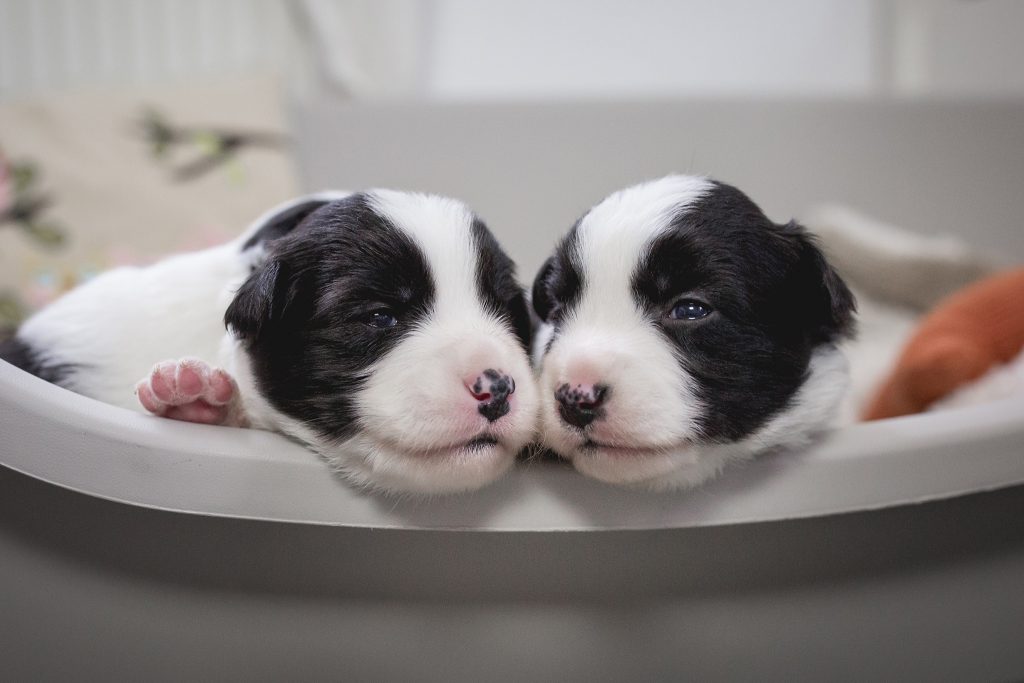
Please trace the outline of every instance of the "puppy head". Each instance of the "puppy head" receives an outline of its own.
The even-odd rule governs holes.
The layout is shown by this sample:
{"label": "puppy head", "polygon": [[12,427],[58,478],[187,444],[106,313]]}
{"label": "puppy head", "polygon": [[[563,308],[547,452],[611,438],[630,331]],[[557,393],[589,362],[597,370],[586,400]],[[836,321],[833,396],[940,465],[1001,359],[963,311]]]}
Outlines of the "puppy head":
{"label": "puppy head", "polygon": [[829,421],[845,386],[845,364],[832,344],[851,330],[854,301],[847,288],[800,225],[773,225],[750,199],[731,186],[700,177],[672,176],[614,193],[581,218],[543,266],[533,286],[533,307],[543,322],[534,339],[534,362],[540,369],[541,424],[544,444],[571,461],[580,472],[605,481],[661,488],[695,485],[716,473],[727,461],[766,448],[800,441]]}
{"label": "puppy head", "polygon": [[355,483],[384,490],[435,493],[472,489],[490,482],[505,472],[534,434],[537,400],[527,357],[529,317],[523,293],[515,278],[514,265],[481,222],[462,204],[451,199],[381,190],[331,200],[315,196],[269,215],[246,243],[246,249],[267,251],[230,304],[224,319],[248,355],[253,380],[271,415],[267,422],[313,446]]}

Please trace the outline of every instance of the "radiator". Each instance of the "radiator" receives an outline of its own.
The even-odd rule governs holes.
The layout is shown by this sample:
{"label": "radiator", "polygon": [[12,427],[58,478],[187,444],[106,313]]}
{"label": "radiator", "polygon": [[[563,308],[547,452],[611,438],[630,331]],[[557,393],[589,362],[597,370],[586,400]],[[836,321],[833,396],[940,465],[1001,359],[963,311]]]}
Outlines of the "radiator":
{"label": "radiator", "polygon": [[214,3],[201,0],[0,0],[0,98],[18,98],[48,91],[93,86],[164,82],[260,71],[285,71],[291,26],[286,0],[222,0]]}

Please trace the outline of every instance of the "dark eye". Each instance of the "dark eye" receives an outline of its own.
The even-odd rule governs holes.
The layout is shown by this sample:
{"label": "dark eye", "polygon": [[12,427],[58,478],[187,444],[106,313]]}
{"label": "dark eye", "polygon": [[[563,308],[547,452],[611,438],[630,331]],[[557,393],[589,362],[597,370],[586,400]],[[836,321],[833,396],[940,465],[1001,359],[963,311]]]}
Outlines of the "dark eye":
{"label": "dark eye", "polygon": [[384,309],[370,312],[367,316],[365,321],[369,326],[380,329],[388,329],[394,327],[398,322],[397,317],[390,310]]}
{"label": "dark eye", "polygon": [[669,313],[668,317],[676,320],[697,320],[708,316],[713,311],[710,307],[703,303],[693,300],[683,300],[676,303]]}

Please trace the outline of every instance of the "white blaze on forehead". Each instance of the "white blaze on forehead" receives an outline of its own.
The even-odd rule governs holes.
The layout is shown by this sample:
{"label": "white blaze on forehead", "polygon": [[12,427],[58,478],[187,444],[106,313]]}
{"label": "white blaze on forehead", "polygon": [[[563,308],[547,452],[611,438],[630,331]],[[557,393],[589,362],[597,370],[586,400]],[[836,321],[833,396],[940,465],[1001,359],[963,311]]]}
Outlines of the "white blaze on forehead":
{"label": "white blaze on forehead", "polygon": [[[672,176],[616,192],[591,210],[579,223],[576,245],[583,281],[579,302],[561,324],[542,366],[544,443],[574,461],[582,441],[581,433],[566,426],[556,410],[554,393],[559,384],[597,380],[611,388],[605,417],[590,428],[596,442],[647,447],[675,446],[698,435],[701,404],[697,398],[694,383],[681,366],[675,347],[647,320],[632,291],[632,277],[654,239],[666,231],[677,216],[713,189],[712,182],[699,177]],[[584,470],[594,463],[587,459],[576,464]]]}
{"label": "white blaze on forehead", "polygon": [[[435,295],[430,315],[400,340],[394,349],[377,360],[356,397],[361,432],[348,443],[361,456],[338,461],[352,479],[361,483],[404,491],[438,492],[476,488],[498,477],[513,464],[517,452],[528,443],[535,431],[537,398],[526,354],[508,327],[484,307],[477,292],[478,248],[474,241],[472,212],[459,201],[428,195],[379,190],[366,193],[372,209],[420,248],[434,285]],[[465,384],[487,368],[499,368],[517,380],[515,396],[510,399],[511,412],[491,425],[482,417]],[[485,430],[500,442],[482,452],[470,453],[462,447]]]}
{"label": "white blaze on forehead", "polygon": [[432,195],[386,190],[373,190],[367,194],[375,210],[414,241],[424,254],[428,268],[433,277],[436,294],[434,306],[435,316],[457,315],[465,317],[469,311],[482,311],[476,286],[477,252],[472,233],[473,214],[466,205],[456,200]]}
{"label": "white blaze on forehead", "polygon": [[638,264],[654,239],[666,231],[677,216],[712,190],[714,185],[706,178],[694,176],[669,176],[664,178],[634,186],[612,194],[584,216],[578,229],[578,247],[584,282],[584,291],[575,317],[591,323],[606,319],[612,325],[621,325],[626,310],[637,312],[632,295],[632,277]]}

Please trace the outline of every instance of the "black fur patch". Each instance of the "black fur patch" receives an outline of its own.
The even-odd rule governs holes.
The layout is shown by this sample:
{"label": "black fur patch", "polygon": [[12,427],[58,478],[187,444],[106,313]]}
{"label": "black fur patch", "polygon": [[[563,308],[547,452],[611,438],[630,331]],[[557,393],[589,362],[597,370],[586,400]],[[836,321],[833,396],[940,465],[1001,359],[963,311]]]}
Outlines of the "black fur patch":
{"label": "black fur patch", "polygon": [[[701,431],[709,441],[732,441],[748,435],[785,407],[805,380],[811,352],[819,345],[832,342],[852,332],[853,297],[803,229],[793,223],[783,226],[773,224],[749,198],[732,186],[716,183],[713,191],[677,217],[667,232],[655,241],[633,275],[633,295],[670,342],[678,348],[686,371],[696,380],[699,398],[707,407]],[[678,300],[686,298],[709,304],[714,313],[700,320],[675,320],[666,316]]]}
{"label": "black fur patch", "polygon": [[329,202],[329,200],[310,200],[296,205],[276,215],[259,229],[254,235],[243,244],[242,251],[246,251],[251,248],[265,242],[273,241],[282,237],[298,227],[306,217]]}
{"label": "black fur patch", "polygon": [[[302,223],[272,243],[266,260],[240,288],[225,315],[225,321],[244,342],[251,356],[258,388],[276,409],[302,421],[325,438],[341,439],[353,435],[358,429],[354,397],[367,380],[366,370],[387,353],[429,312],[435,298],[435,286],[424,254],[408,236],[373,210],[367,195],[359,194],[326,204],[310,214],[296,219]],[[370,324],[374,312],[384,310],[392,312],[399,322],[391,328],[378,328]]]}
{"label": "black fur patch", "polygon": [[[634,298],[670,343],[678,347],[685,370],[697,380],[699,397],[707,408],[701,427],[707,441],[732,441],[748,435],[788,405],[795,392],[805,380],[812,351],[821,344],[834,342],[853,332],[854,298],[803,228],[795,224],[774,225],[749,198],[733,186],[717,183],[706,197],[682,211],[665,234],[655,241],[632,275]],[[533,304],[538,316],[555,326],[554,341],[561,317],[578,303],[581,289],[586,286],[577,252],[578,222],[538,273],[533,288]],[[666,316],[680,299],[697,299],[712,307],[712,314],[700,320],[672,320]]]}
{"label": "black fur patch", "polygon": [[511,331],[515,333],[522,343],[524,349],[528,349],[531,335],[531,326],[530,317],[523,290],[516,278],[515,264],[502,249],[484,223],[478,219],[473,219],[472,232],[478,256],[476,277],[479,296],[486,306],[495,314],[507,322]]}
{"label": "black fur patch", "polygon": [[10,339],[0,342],[0,358],[24,371],[34,375],[46,381],[59,385],[63,385],[65,381],[74,371],[76,366],[69,364],[48,364],[42,361],[39,353],[26,343],[15,337]]}
{"label": "black fur patch", "polygon": [[543,264],[534,281],[531,296],[534,310],[542,321],[555,324],[565,311],[573,308],[578,302],[584,282],[578,252],[578,234],[579,220],[559,243],[553,255]]}

